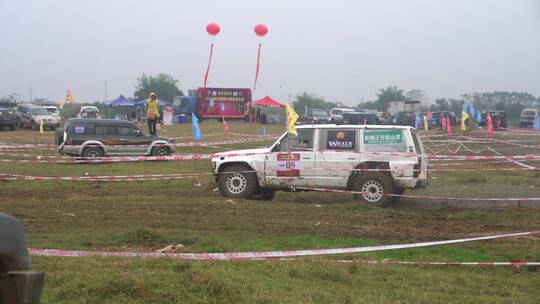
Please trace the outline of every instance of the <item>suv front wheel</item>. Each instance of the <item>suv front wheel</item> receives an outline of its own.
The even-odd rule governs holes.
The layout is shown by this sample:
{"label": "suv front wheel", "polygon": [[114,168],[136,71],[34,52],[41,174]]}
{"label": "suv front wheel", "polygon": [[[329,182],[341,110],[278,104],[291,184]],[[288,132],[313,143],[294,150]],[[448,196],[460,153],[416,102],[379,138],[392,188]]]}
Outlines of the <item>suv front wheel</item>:
{"label": "suv front wheel", "polygon": [[246,198],[252,196],[256,192],[258,185],[256,174],[252,172],[245,172],[253,170],[248,167],[243,165],[232,165],[225,168],[223,172],[221,172],[218,181],[218,185],[220,192],[223,196],[229,197],[240,198]]}
{"label": "suv front wheel", "polygon": [[394,193],[393,181],[388,175],[379,173],[371,173],[369,172],[358,175],[353,182],[351,187],[353,191],[362,192],[358,194],[354,194],[355,198],[372,205],[383,206],[392,201],[392,196],[387,195]]}
{"label": "suv front wheel", "polygon": [[104,156],[103,152],[100,148],[94,147],[88,147],[83,150],[82,156],[86,158],[95,158],[102,157]]}

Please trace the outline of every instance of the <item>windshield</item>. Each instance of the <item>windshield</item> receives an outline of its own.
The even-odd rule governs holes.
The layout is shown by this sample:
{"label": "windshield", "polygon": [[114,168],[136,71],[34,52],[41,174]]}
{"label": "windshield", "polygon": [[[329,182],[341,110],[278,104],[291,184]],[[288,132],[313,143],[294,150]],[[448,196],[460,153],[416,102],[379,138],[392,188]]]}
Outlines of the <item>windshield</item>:
{"label": "windshield", "polygon": [[535,116],[536,114],[536,112],[532,111],[523,111],[522,115],[525,116]]}
{"label": "windshield", "polygon": [[31,114],[36,115],[49,115],[49,111],[48,113],[47,109],[43,108],[31,108]]}
{"label": "windshield", "polygon": [[98,112],[98,109],[93,107],[91,108],[84,108],[83,107],[82,112]]}
{"label": "windshield", "polygon": [[56,108],[46,108],[49,113],[51,114],[55,114],[59,112],[60,111]]}

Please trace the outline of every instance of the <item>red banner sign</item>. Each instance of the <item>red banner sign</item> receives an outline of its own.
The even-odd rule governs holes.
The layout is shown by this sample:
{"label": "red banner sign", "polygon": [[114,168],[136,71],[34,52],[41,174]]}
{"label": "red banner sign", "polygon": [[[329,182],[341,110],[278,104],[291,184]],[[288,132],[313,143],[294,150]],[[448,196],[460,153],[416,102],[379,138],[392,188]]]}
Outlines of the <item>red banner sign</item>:
{"label": "red banner sign", "polygon": [[225,88],[198,88],[198,113],[205,118],[219,118],[223,117],[228,118],[244,118],[246,107],[246,103],[251,101],[251,89]]}

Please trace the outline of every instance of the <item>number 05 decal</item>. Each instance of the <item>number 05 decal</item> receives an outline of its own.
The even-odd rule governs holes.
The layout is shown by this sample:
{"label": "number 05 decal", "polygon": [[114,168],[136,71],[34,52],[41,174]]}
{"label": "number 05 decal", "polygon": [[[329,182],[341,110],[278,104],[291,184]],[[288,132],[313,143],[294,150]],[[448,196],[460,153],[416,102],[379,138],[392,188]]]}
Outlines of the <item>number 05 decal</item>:
{"label": "number 05 decal", "polygon": [[277,155],[276,174],[279,177],[296,177],[300,176],[301,163],[300,162],[300,153],[280,153]]}

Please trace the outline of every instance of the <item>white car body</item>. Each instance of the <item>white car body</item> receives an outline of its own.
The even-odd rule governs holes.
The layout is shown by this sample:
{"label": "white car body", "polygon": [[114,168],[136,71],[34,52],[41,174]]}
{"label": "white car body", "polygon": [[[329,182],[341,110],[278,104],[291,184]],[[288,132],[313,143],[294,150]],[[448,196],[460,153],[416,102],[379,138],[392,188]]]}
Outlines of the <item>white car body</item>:
{"label": "white car body", "polygon": [[427,183],[427,158],[419,135],[414,128],[405,126],[353,125],[327,125],[309,125],[297,126],[298,137],[289,140],[286,132],[269,148],[232,151],[217,154],[212,158],[213,170],[217,180],[229,165],[239,165],[256,172],[259,187],[270,189],[288,189],[292,186],[317,187],[336,189],[351,189],[351,177],[364,172],[357,169],[370,169],[381,174],[389,174],[396,188],[406,189],[426,187]]}
{"label": "white car body", "polygon": [[343,121],[343,112],[354,112],[355,110],[347,108],[332,108],[330,112],[330,118],[331,122],[336,123],[342,123]]}
{"label": "white car body", "polygon": [[58,107],[54,106],[46,106],[44,107],[48,110],[51,115],[59,117],[60,115],[60,109],[59,111]]}
{"label": "white car body", "polygon": [[[94,106],[82,106],[80,109],[79,113],[77,114],[77,118],[101,118],[101,116],[98,108]],[[94,112],[96,117],[89,117],[89,114],[94,114]]]}

